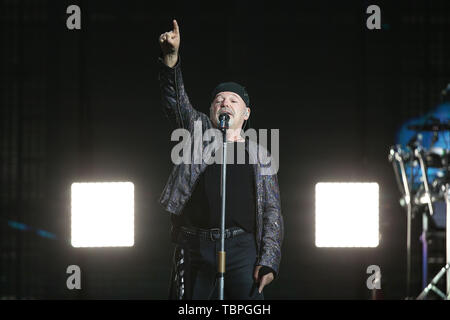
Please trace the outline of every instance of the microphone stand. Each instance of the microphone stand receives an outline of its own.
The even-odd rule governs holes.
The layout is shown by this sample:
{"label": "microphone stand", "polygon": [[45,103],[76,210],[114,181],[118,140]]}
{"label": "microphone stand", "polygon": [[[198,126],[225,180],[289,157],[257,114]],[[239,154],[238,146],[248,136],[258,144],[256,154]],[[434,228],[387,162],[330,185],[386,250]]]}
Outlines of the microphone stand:
{"label": "microphone stand", "polygon": [[226,131],[228,128],[229,115],[225,114],[221,114],[219,117],[219,129],[222,131],[223,137],[222,141],[223,145],[222,163],[221,186],[221,224],[220,228],[221,232],[220,243],[220,251],[218,251],[218,267],[219,289],[219,300],[224,300],[224,290],[225,262],[225,216],[226,194],[226,176],[227,154],[227,140]]}

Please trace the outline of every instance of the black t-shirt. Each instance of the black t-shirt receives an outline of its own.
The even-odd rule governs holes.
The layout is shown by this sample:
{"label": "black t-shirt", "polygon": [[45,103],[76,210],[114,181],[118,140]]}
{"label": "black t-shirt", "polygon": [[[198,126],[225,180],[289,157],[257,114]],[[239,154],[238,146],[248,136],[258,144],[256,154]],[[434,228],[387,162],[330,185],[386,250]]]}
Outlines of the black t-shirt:
{"label": "black t-shirt", "polygon": [[[226,190],[226,211],[225,228],[236,227],[240,227],[248,232],[255,233],[256,202],[255,195],[254,172],[253,165],[249,163],[249,158],[248,153],[244,151],[244,156],[238,152],[239,149],[244,150],[244,142],[227,143]],[[199,179],[192,195],[185,207],[181,216],[175,217],[177,226],[178,225],[208,229],[213,228],[220,228],[221,214],[221,193],[220,195],[222,167],[221,164],[214,163],[208,166]],[[242,163],[238,163],[238,155],[240,162]],[[234,163],[230,163],[232,158]]]}

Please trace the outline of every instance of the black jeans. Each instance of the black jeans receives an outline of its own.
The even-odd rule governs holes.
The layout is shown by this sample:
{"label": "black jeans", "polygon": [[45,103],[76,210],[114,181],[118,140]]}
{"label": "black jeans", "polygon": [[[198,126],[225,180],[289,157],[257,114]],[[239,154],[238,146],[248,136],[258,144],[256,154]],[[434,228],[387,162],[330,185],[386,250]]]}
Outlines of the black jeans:
{"label": "black jeans", "polygon": [[[220,249],[220,241],[201,240],[197,238],[186,238],[180,234],[177,237],[174,255],[174,268],[172,274],[170,296],[171,299],[201,300],[218,299],[218,289],[217,268],[218,262],[217,253]],[[247,300],[263,300],[264,296],[258,292],[258,285],[253,281],[253,276],[257,255],[255,237],[253,233],[245,233],[225,240],[226,264],[224,286],[224,299]],[[181,293],[178,289],[182,288]]]}

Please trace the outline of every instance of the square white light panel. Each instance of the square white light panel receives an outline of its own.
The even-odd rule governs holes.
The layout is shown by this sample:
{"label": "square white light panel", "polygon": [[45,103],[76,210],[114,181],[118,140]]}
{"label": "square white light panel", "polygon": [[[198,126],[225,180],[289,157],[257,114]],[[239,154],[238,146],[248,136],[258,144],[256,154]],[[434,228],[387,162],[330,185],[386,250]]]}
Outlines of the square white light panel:
{"label": "square white light panel", "polygon": [[73,247],[108,247],[113,246],[128,247],[134,245],[134,184],[130,182],[85,182],[83,183],[73,183],[71,187],[71,243]]}
{"label": "square white light panel", "polygon": [[379,187],[378,183],[334,183],[321,182],[316,184],[315,191],[315,243],[317,247],[377,247],[379,243]]}

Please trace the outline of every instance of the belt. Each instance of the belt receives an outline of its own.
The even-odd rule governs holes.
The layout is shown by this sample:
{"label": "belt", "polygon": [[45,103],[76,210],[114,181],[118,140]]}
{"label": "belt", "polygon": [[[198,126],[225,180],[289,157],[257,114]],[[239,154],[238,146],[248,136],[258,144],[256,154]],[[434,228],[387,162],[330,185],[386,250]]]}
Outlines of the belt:
{"label": "belt", "polygon": [[[199,238],[204,240],[215,241],[220,240],[221,235],[221,231],[219,228],[207,229],[191,228],[182,226],[177,228],[176,227],[176,231],[181,232],[183,235],[193,237]],[[225,234],[224,238],[226,239],[230,238],[246,233],[246,231],[239,227],[232,227],[225,230]]]}

